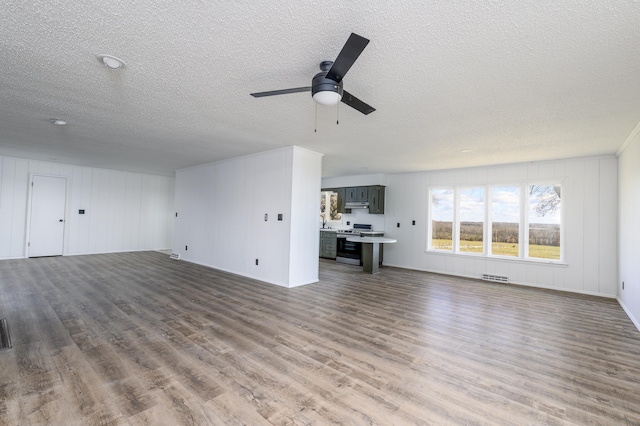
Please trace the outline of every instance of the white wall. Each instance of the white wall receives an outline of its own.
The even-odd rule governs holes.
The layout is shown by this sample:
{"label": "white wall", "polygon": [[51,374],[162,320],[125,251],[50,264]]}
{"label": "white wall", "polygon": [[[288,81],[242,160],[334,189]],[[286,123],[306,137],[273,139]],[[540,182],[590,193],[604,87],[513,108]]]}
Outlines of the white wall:
{"label": "white wall", "polygon": [[[25,257],[25,246],[27,230],[28,183],[30,174],[35,173],[68,177],[68,186],[63,255],[162,249],[171,248],[174,181],[172,177],[150,175],[7,157],[0,157],[0,259]],[[78,214],[79,209],[85,209],[85,215]]]}
{"label": "white wall", "polygon": [[320,179],[322,170],[321,156],[317,153],[297,148],[293,153],[293,162],[291,198],[291,224],[289,258],[290,271],[289,286],[299,285],[318,281],[319,234],[317,224],[317,219],[319,208]]}
{"label": "white wall", "polygon": [[[397,238],[398,243],[385,246],[385,264],[408,268],[476,278],[480,278],[483,273],[507,275],[511,283],[612,297],[616,297],[617,265],[617,159],[613,156],[464,169],[407,174],[387,175],[385,218],[385,236]],[[504,184],[548,179],[562,182],[562,206],[564,217],[563,245],[564,249],[564,265],[518,260],[501,260],[484,257],[427,252],[427,199],[429,186],[484,184]],[[411,225],[413,219],[417,225]]]}
{"label": "white wall", "polygon": [[[618,210],[619,220],[619,267],[618,271],[619,277],[617,285],[618,300],[636,326],[640,331],[640,132],[637,127],[634,136],[619,156],[618,172],[619,178],[619,206]],[[622,284],[623,280],[625,284],[623,291]]]}
{"label": "white wall", "polygon": [[[318,281],[318,254],[319,238],[317,227],[318,196],[320,185],[322,155],[296,147],[286,148],[176,171],[176,209],[178,216],[175,220],[173,252],[180,254],[182,259],[283,286],[290,287]],[[277,214],[283,214],[283,221],[277,221]],[[269,220],[263,220],[266,213]]]}

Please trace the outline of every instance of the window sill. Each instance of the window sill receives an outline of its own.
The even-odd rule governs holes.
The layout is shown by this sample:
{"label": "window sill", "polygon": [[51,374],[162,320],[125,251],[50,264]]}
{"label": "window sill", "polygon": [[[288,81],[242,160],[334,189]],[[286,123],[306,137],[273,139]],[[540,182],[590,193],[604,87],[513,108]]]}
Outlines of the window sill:
{"label": "window sill", "polygon": [[426,249],[424,253],[430,254],[434,254],[439,256],[471,258],[512,263],[519,263],[531,265],[531,264],[538,265],[545,265],[561,267],[565,268],[569,266],[568,264],[558,260],[538,259],[528,258],[528,259],[512,257],[498,256],[490,256],[478,253],[479,254],[471,253],[457,253],[435,250]]}

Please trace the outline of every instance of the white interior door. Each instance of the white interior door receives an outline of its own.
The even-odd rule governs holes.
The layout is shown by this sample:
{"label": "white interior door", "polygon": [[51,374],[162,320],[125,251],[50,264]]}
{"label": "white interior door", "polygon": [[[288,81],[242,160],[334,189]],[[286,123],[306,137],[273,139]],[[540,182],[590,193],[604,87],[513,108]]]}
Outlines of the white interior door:
{"label": "white interior door", "polygon": [[64,233],[64,227],[67,178],[44,176],[33,176],[32,180],[31,207],[28,257],[63,255]]}

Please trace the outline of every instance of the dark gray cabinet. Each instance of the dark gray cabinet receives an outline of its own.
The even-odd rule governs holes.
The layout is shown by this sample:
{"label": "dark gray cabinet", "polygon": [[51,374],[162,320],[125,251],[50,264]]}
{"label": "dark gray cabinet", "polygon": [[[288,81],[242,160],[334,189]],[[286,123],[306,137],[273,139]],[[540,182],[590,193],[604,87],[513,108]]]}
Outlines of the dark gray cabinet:
{"label": "dark gray cabinet", "polygon": [[349,187],[345,188],[345,201],[348,202],[356,202],[357,200],[357,196],[358,190],[357,192],[358,187]]}
{"label": "dark gray cabinet", "polygon": [[363,202],[369,200],[369,187],[365,186],[360,187],[348,187],[344,190],[346,190],[345,201],[348,202]]}
{"label": "dark gray cabinet", "polygon": [[345,209],[345,203],[350,202],[360,202],[369,201],[369,214],[384,214],[385,192],[385,187],[380,185],[375,185],[373,186],[352,187],[340,188],[323,188],[322,191],[332,191],[337,193],[338,207],[338,213],[351,213],[351,209]]}
{"label": "dark gray cabinet", "polygon": [[320,231],[320,252],[319,257],[331,259],[336,259],[337,251],[337,233],[334,231]]}
{"label": "dark gray cabinet", "polygon": [[358,202],[367,201],[369,200],[369,187],[357,187],[357,197],[356,201]]}
{"label": "dark gray cabinet", "polygon": [[384,186],[378,186],[372,186],[368,187],[369,214],[384,214],[385,188]]}
{"label": "dark gray cabinet", "polygon": [[339,213],[346,213],[345,202],[345,195],[346,189],[344,188],[336,188],[332,190],[337,193],[338,214]]}

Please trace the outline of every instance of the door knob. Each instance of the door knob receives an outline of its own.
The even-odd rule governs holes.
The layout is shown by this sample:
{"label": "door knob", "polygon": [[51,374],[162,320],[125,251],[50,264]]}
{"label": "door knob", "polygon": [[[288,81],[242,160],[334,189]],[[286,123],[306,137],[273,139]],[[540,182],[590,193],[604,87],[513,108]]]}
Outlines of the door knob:
{"label": "door knob", "polygon": [[60,219],[59,222],[63,222],[63,219]]}

